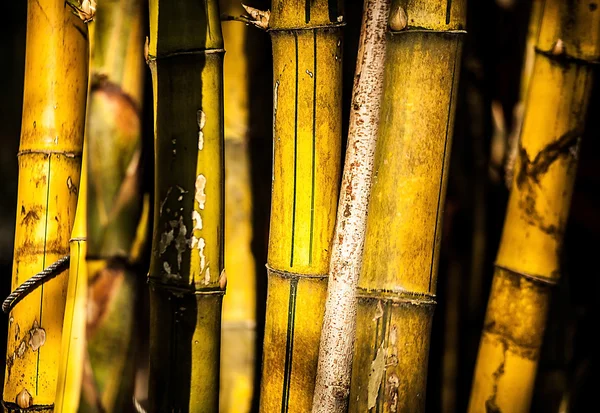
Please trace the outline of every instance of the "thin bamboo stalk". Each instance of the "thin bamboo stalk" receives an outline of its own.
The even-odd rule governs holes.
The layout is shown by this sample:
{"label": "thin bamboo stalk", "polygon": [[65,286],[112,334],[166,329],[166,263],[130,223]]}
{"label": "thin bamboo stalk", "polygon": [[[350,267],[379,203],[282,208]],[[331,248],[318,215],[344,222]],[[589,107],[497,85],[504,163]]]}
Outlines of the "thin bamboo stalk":
{"label": "thin bamboo stalk", "polygon": [[81,384],[86,356],[86,351],[87,291],[88,278],[85,260],[87,248],[86,236],[87,224],[87,193],[88,189],[87,178],[87,149],[84,145],[84,152],[74,225],[70,241],[70,257],[69,276],[67,292],[60,359],[58,370],[56,397],[54,411],[58,413],[74,413],[78,411],[81,392]]}
{"label": "thin bamboo stalk", "polygon": [[326,304],[320,343],[317,375],[312,413],[343,413],[347,411],[356,320],[356,288],[361,267],[374,157],[378,133],[385,58],[385,40],[390,4],[390,0],[365,0],[353,90],[346,156],[337,211],[337,218],[331,256]]}
{"label": "thin bamboo stalk", "polygon": [[163,411],[218,412],[221,320],[221,304],[226,282],[223,266],[223,96],[222,75],[223,45],[217,0],[195,1],[150,0],[150,34],[148,61],[152,72],[155,120],[155,172],[154,229],[150,270],[150,348],[149,399],[150,411]]}
{"label": "thin bamboo stalk", "polygon": [[273,0],[269,26],[272,38],[273,56],[273,130],[274,148],[272,194],[268,256],[268,290],[262,372],[260,412],[307,412],[311,410],[316,374],[319,342],[325,303],[328,270],[339,186],[341,147],[342,11],[338,1],[322,0],[299,2]]}
{"label": "thin bamboo stalk", "polygon": [[543,5],[543,16],[537,43],[535,61],[528,91],[522,134],[501,242],[496,261],[494,278],[481,340],[468,412],[528,412],[530,404],[552,287],[560,276],[560,256],[576,170],[578,146],[584,129],[594,65],[600,57],[600,14],[586,2],[574,1],[546,0]]}
{"label": "thin bamboo stalk", "polygon": [[377,147],[362,269],[359,279],[357,329],[351,384],[349,412],[363,412],[375,409],[380,412],[424,412],[429,342],[435,299],[441,225],[451,144],[459,69],[466,10],[464,1],[439,2],[394,0],[390,12],[390,29],[387,34],[386,61],[380,135]]}
{"label": "thin bamboo stalk", "polygon": [[[12,284],[13,289],[41,270],[69,253],[69,243],[75,215],[80,174],[88,72],[88,42],[86,25],[61,0],[38,0],[28,2],[24,97],[19,160],[19,175],[14,258]],[[6,368],[3,398],[4,411],[14,412],[24,408],[45,412],[53,411],[68,279],[66,272],[35,290],[17,304],[10,314]]]}
{"label": "thin bamboo stalk", "polygon": [[[247,32],[254,29],[238,22],[229,22],[221,24],[226,51],[224,64],[225,150],[225,264],[228,278],[228,291],[223,303],[220,402],[220,413],[246,413],[250,412],[254,389],[255,349],[255,295],[255,261],[250,248],[253,235],[252,211],[253,207],[250,183],[249,136],[249,113],[250,95],[249,54],[252,49],[263,45],[254,46],[247,43]],[[222,14],[239,15],[244,11],[238,0],[220,0]]]}
{"label": "thin bamboo stalk", "polygon": [[135,370],[135,330],[136,293],[142,275],[131,268],[137,263],[133,251],[142,210],[141,177],[141,136],[140,105],[142,96],[143,64],[143,42],[141,30],[141,2],[137,0],[104,0],[98,4],[94,30],[92,57],[92,81],[89,102],[86,137],[88,141],[89,185],[88,199],[87,262],[88,285],[87,302],[88,315],[86,329],[86,366],[82,379],[82,394],[79,412],[131,411]]}

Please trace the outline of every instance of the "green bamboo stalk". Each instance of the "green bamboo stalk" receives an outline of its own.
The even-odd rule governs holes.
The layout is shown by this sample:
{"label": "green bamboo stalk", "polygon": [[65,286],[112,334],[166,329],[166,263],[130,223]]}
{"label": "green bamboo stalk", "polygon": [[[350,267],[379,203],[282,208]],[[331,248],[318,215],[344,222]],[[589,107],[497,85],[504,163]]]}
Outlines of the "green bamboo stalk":
{"label": "green bamboo stalk", "polygon": [[189,412],[217,412],[219,400],[219,369],[221,322],[221,307],[226,281],[223,265],[223,96],[222,75],[223,45],[217,0],[195,1],[150,0],[150,35],[148,51],[148,61],[152,72],[155,121],[155,170],[154,229],[150,270],[150,350],[149,405],[152,412],[184,411]]}

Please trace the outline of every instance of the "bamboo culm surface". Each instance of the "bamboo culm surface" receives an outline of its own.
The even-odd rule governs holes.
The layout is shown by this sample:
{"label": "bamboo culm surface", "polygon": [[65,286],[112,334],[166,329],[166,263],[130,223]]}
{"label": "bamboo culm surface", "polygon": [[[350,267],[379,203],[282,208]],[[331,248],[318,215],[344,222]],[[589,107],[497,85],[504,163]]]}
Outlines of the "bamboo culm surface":
{"label": "bamboo culm surface", "polygon": [[295,2],[273,0],[268,27],[272,37],[273,57],[273,132],[274,156],[268,260],[268,289],[262,372],[260,411],[264,413],[277,412],[307,412],[311,410],[316,374],[319,342],[324,310],[331,245],[335,221],[339,186],[341,151],[341,125],[342,35],[343,15],[340,2],[333,0]]}
{"label": "bamboo culm surface", "polygon": [[535,51],[535,58],[526,98],[524,119],[503,231],[495,266],[494,276],[478,355],[469,407],[470,413],[483,412],[523,413],[529,411],[542,339],[544,333],[552,288],[560,278],[560,258],[575,176],[579,146],[584,127],[595,66],[600,58],[600,14],[586,2],[574,0],[544,0],[542,6],[542,18]]}
{"label": "bamboo culm surface", "polygon": [[[87,27],[62,0],[39,0],[28,2],[23,113],[19,154],[19,169],[16,225],[12,285],[13,289],[60,258],[69,254],[69,242],[74,221],[80,177],[88,72],[88,42]],[[54,408],[66,297],[68,272],[64,272],[36,289],[18,303],[10,313],[3,404],[5,412],[16,412],[23,408],[35,409],[42,412],[51,412]]]}
{"label": "bamboo culm surface", "polygon": [[154,225],[149,276],[150,290],[150,356],[149,401],[150,411],[218,412],[221,321],[221,305],[227,278],[223,269],[223,90],[222,79],[223,45],[217,0],[195,1],[150,0],[150,32],[147,58],[152,74],[155,128],[155,182]]}
{"label": "bamboo culm surface", "polygon": [[346,413],[350,388],[351,367],[356,323],[356,287],[361,266],[374,156],[378,134],[385,56],[385,38],[390,4],[390,0],[365,0],[353,90],[346,156],[337,211],[337,218],[331,256],[326,304],[320,343],[316,385],[312,413]]}
{"label": "bamboo culm surface", "polygon": [[427,367],[431,326],[434,307],[442,217],[452,136],[462,41],[465,33],[466,1],[441,2],[394,0],[391,5],[386,48],[386,60],[380,134],[377,147],[362,267],[357,290],[358,304],[355,348],[352,372],[349,412],[409,412],[424,411]]}

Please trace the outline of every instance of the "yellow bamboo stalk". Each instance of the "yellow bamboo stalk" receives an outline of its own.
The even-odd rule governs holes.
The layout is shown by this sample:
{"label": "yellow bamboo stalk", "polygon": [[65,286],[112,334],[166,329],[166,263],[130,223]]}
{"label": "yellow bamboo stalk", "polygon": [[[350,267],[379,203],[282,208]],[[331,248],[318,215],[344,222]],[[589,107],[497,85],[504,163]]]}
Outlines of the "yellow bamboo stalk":
{"label": "yellow bamboo stalk", "polygon": [[87,169],[86,154],[83,158],[75,219],[70,242],[70,259],[69,274],[60,359],[58,370],[56,397],[54,411],[58,413],[74,413],[78,411],[86,351],[87,292],[87,267],[85,261],[87,248],[86,237],[87,215]]}
{"label": "yellow bamboo stalk", "polygon": [[575,176],[579,143],[584,129],[594,67],[600,56],[600,13],[586,2],[553,0],[545,0],[543,7],[543,16],[537,43],[535,61],[529,87],[520,147],[501,242],[496,261],[494,278],[481,340],[468,412],[528,412],[530,404],[552,287],[561,275],[559,261]]}
{"label": "yellow bamboo stalk", "polygon": [[223,266],[223,98],[222,73],[223,45],[217,0],[195,1],[150,0],[150,38],[148,50],[148,61],[152,72],[155,118],[155,172],[154,229],[150,273],[150,346],[149,405],[152,412],[184,411],[189,412],[218,412],[221,320],[221,304],[226,282]]}
{"label": "yellow bamboo stalk", "polygon": [[[223,38],[226,50],[224,65],[224,84],[225,178],[225,264],[228,280],[228,291],[223,303],[222,326],[220,402],[220,413],[246,413],[250,411],[254,390],[255,340],[255,261],[251,251],[252,231],[252,198],[250,182],[249,141],[249,90],[251,81],[248,64],[249,52],[254,46],[247,43],[247,32],[254,29],[238,22],[222,23]],[[221,12],[228,15],[239,15],[244,11],[238,0],[220,0]]]}
{"label": "yellow bamboo stalk", "polygon": [[351,383],[350,412],[417,412],[424,411],[427,368],[431,324],[434,307],[442,217],[452,136],[462,40],[464,36],[466,2],[457,0],[444,2],[394,0],[390,12],[390,29],[387,34],[386,63],[380,132],[375,159],[375,169],[368,215],[363,263],[357,294],[358,298],[357,330]]}
{"label": "yellow bamboo stalk", "polygon": [[273,127],[274,151],[272,193],[268,258],[268,290],[262,373],[260,411],[265,413],[276,412],[307,412],[311,409],[315,382],[320,334],[322,324],[332,237],[335,223],[340,171],[341,145],[342,12],[337,1],[322,0],[301,2],[273,0],[269,24],[273,50]]}
{"label": "yellow bamboo stalk", "polygon": [[[69,253],[69,242],[75,214],[80,173],[87,86],[88,48],[87,29],[79,17],[75,16],[63,0],[38,0],[28,2],[24,99],[19,158],[19,176],[14,257],[12,284],[13,289],[38,272]],[[5,411],[10,413],[24,407],[50,413],[54,407],[68,276],[66,272],[38,288],[22,300],[10,313],[6,368],[3,401]]]}

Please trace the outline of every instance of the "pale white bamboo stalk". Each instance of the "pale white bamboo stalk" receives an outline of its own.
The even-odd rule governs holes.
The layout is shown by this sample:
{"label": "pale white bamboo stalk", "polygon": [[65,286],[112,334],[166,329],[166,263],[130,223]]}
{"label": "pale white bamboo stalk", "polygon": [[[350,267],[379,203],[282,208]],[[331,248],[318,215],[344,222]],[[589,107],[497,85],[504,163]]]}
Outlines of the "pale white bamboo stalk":
{"label": "pale white bamboo stalk", "polygon": [[348,141],[339,201],[332,253],[330,262],[328,292],[320,344],[317,374],[312,413],[343,413],[347,411],[356,321],[356,301],[355,292],[361,267],[368,205],[379,121],[382,92],[385,54],[385,37],[390,5],[390,0],[365,0],[352,98]]}

